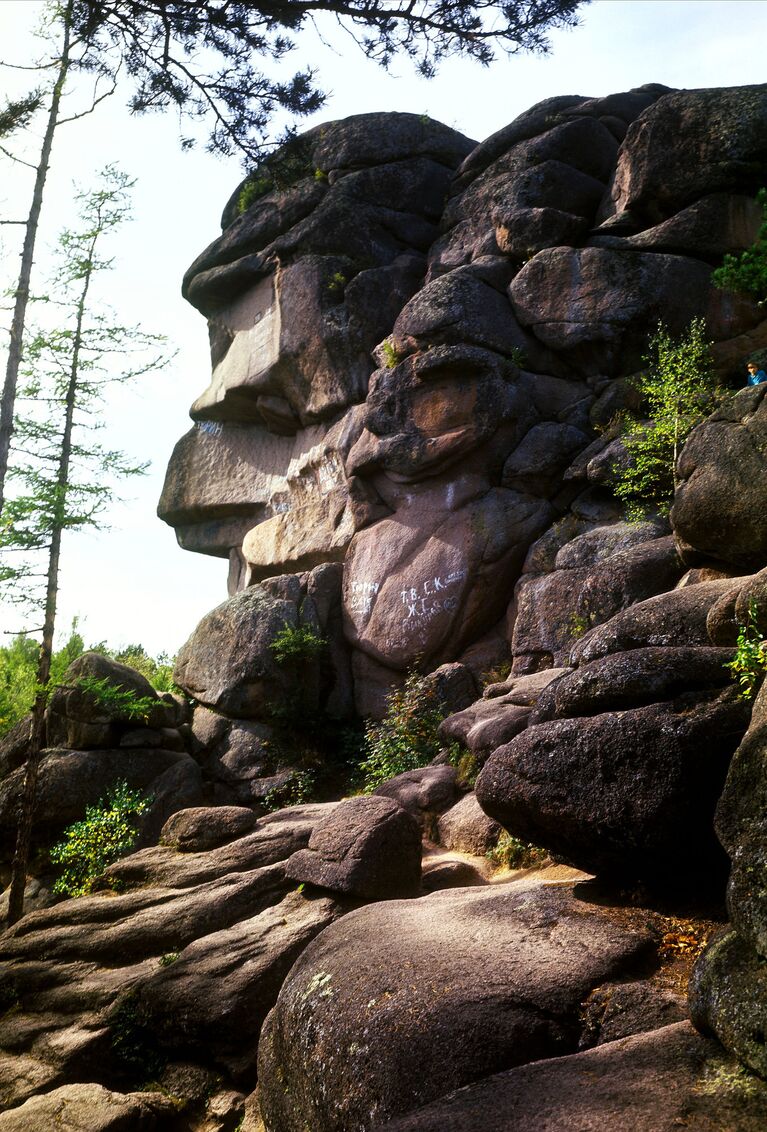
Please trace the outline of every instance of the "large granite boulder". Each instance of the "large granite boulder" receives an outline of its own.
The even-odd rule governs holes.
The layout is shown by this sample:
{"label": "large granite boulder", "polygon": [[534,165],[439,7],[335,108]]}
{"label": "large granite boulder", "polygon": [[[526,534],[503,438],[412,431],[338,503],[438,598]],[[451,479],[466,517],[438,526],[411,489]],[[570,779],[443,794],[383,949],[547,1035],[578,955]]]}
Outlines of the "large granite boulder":
{"label": "large granite boulder", "polygon": [[716,339],[733,337],[761,321],[755,303],[742,298],[735,302],[710,284],[711,268],[695,259],[658,252],[625,251],[602,248],[557,247],[540,251],[519,273],[510,285],[510,297],[515,314],[522,326],[530,330],[542,344],[563,354],[582,374],[615,373],[622,367],[639,365],[646,350],[648,329],[663,319],[673,334],[681,334],[702,311]]}
{"label": "large granite boulder", "polygon": [[484,856],[496,845],[502,832],[500,825],[486,815],[478,803],[475,795],[472,791],[463,798],[440,817],[438,824],[438,837],[441,844],[450,849],[477,856]]}
{"label": "large granite boulder", "polygon": [[372,795],[392,799],[417,820],[422,829],[429,833],[439,814],[453,806],[459,795],[456,770],[452,765],[440,764],[406,771],[388,780],[375,788]]}
{"label": "large granite boulder", "polygon": [[743,1063],[762,1078],[767,1078],[767,1051],[765,1047],[765,1028],[767,1024],[767,984],[765,955],[756,950],[738,930],[723,932],[711,942],[696,967],[690,987],[690,1002],[693,1021],[702,1032],[713,1035]]}
{"label": "large granite boulder", "polygon": [[[530,548],[521,579],[515,587],[512,642],[514,672],[529,672],[537,669],[568,664],[571,652],[585,634],[608,621],[621,611],[672,588],[682,576],[684,568],[670,536],[663,534],[663,526],[657,522],[592,524],[564,522],[561,534],[565,540],[559,546],[560,539],[548,532]],[[584,526],[588,527],[567,540],[566,535]]]}
{"label": "large granite boulder", "polygon": [[174,848],[181,852],[196,852],[208,850],[237,839],[252,831],[258,821],[253,811],[244,807],[219,806],[210,808],[202,807],[180,810],[165,823],[160,833],[159,844]]}
{"label": "large granite boulder", "polygon": [[381,1125],[382,1132],[477,1132],[528,1132],[531,1128],[561,1132],[611,1132],[618,1127],[637,1132],[673,1132],[680,1127],[757,1132],[762,1128],[767,1086],[746,1074],[734,1059],[723,1054],[718,1044],[695,1033],[689,1023],[681,1022],[653,1032],[617,1040],[593,1050],[512,1069],[456,1091],[408,1115]]}
{"label": "large granite boulder", "polygon": [[16,1109],[0,1114],[0,1129],[4,1132],[28,1132],[32,1129],[58,1128],[63,1132],[158,1132],[175,1114],[173,1102],[168,1098],[151,1091],[124,1094],[112,1091],[93,1083],[65,1085],[30,1099]]}
{"label": "large granite boulder", "polygon": [[[206,616],[179,652],[173,677],[195,701],[233,718],[271,718],[275,706],[293,701],[295,711],[312,711],[324,705],[332,715],[348,715],[351,706],[348,654],[341,638],[340,603],[340,568],[330,563],[318,567],[308,575],[290,575],[269,579],[234,595]],[[298,642],[292,655],[280,657],[278,641],[286,632],[295,636]],[[310,637],[309,646],[301,650],[301,633]],[[233,732],[229,728],[227,752],[231,753]],[[238,778],[243,776],[233,766],[228,769]],[[214,739],[222,742],[223,726]]]}
{"label": "large granite boulder", "polygon": [[342,913],[342,907],[326,896],[309,898],[293,891],[271,907],[221,930],[213,931],[187,945],[179,956],[142,981],[135,994],[136,1011],[161,1049],[180,1052],[223,1066],[236,1083],[255,1080],[255,1052],[261,1027],[291,966],[310,941]]}
{"label": "large granite boulder", "polygon": [[578,1039],[580,1003],[610,973],[629,970],[647,954],[651,938],[642,931],[618,925],[593,905],[579,902],[567,887],[519,884],[431,894],[419,900],[386,902],[353,912],[314,941],[296,962],[266,1023],[259,1052],[259,1091],[264,1121],[270,1132],[287,1132],[307,1126],[318,1132],[374,1128],[451,1090],[513,1065],[572,1051]]}
{"label": "large granite boulder", "polygon": [[679,464],[680,487],[675,497],[672,520],[684,557],[693,563],[709,558],[725,563],[743,573],[762,567],[767,559],[767,507],[765,501],[767,474],[767,386],[761,385],[742,390],[693,431],[683,450]]}
{"label": "large granite boulder", "polygon": [[763,127],[767,104],[767,85],[761,85],[671,92],[644,111],[630,127],[620,152],[604,214],[611,217],[628,211],[651,225],[661,221],[708,193],[723,191],[755,192],[764,182],[765,153]]}
{"label": "large granite boulder", "polygon": [[457,741],[466,747],[483,762],[488,753],[512,739],[527,727],[533,707],[547,685],[565,673],[567,669],[548,668],[531,674],[511,677],[504,682],[488,686],[483,693],[483,697],[461,711],[448,716],[441,724],[439,730],[441,737],[447,741]]}
{"label": "large granite boulder", "polygon": [[735,595],[740,589],[743,580],[728,578],[719,578],[657,595],[630,606],[584,636],[572,650],[572,662],[583,664],[613,653],[648,647],[706,646],[710,643],[708,629],[708,615],[715,603],[725,595]]}
{"label": "large granite boulder", "polygon": [[546,848],[585,869],[604,874],[639,877],[656,884],[672,883],[679,869],[687,885],[711,884],[714,876],[724,877],[725,860],[713,832],[713,815],[731,757],[748,725],[749,709],[733,687],[721,687],[727,680],[722,651],[668,648],[621,653],[584,666],[552,683],[542,696],[530,727],[490,756],[476,782],[477,797],[484,810],[515,836]]}
{"label": "large granite boulder", "polygon": [[[691,986],[691,1004],[694,1022],[705,1032],[715,1034],[726,1048],[762,1077],[767,1077],[767,978],[767,884],[765,880],[767,859],[767,689],[763,684],[753,707],[750,727],[732,760],[725,787],[716,811],[716,831],[732,862],[726,902],[733,927],[715,938],[698,961]],[[764,617],[764,603],[758,611]]]}

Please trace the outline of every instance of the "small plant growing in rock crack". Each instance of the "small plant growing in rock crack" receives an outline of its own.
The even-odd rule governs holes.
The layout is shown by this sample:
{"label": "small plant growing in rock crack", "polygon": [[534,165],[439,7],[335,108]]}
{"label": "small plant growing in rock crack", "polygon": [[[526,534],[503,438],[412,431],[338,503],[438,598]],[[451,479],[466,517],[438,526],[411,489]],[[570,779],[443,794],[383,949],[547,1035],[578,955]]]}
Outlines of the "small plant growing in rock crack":
{"label": "small plant growing in rock crack", "polygon": [[62,872],[52,888],[55,893],[70,897],[84,896],[91,892],[94,882],[110,864],[133,848],[138,836],[136,818],[147,811],[152,799],[142,796],[140,791],[130,790],[126,782],[122,781],[115,784],[106,798],[87,808],[84,819],[65,828],[62,840],[51,848],[50,857],[53,863],[62,867]]}
{"label": "small plant growing in rock crack", "polygon": [[381,346],[381,351],[383,358],[384,369],[394,369],[400,362],[403,356],[390,339],[385,339]]}
{"label": "small plant growing in rock crack", "polygon": [[477,758],[473,753],[460,747],[459,743],[452,743],[448,749],[448,762],[455,768],[457,773],[456,778],[458,786],[467,790],[473,790],[480,768]]}
{"label": "small plant growing in rock crack", "polygon": [[162,955],[158,960],[159,965],[164,968],[173,965],[179,958],[179,952],[171,952]]}
{"label": "small plant growing in rock crack", "polygon": [[313,800],[317,784],[315,774],[310,771],[299,771],[294,774],[282,785],[274,787],[264,796],[262,805],[266,812],[273,812],[287,807],[305,804]]}
{"label": "small plant growing in rock crack", "polygon": [[316,658],[326,647],[327,641],[322,637],[310,626],[291,626],[286,622],[281,630],[276,634],[269,647],[277,663],[281,665],[300,665]]}
{"label": "small plant growing in rock crack", "polygon": [[510,660],[505,660],[482,672],[480,677],[480,681],[483,690],[491,685],[498,684],[505,682],[511,674],[512,664]]}
{"label": "small plant growing in rock crack", "polygon": [[504,867],[510,869],[518,869],[527,868],[542,862],[547,855],[547,851],[532,844],[526,843],[506,832],[502,832],[495,847],[487,852],[486,857],[489,861],[498,867]]}
{"label": "small plant growing in rock crack", "polygon": [[734,660],[725,663],[725,667],[729,669],[733,678],[739,684],[739,694],[742,699],[752,699],[767,668],[767,641],[757,625],[758,612],[755,600],[751,599],[748,605],[747,621],[739,627]]}
{"label": "small plant growing in rock crack", "polygon": [[113,1010],[109,1019],[112,1050],[116,1058],[123,1063],[128,1070],[143,1082],[149,1081],[157,1077],[165,1067],[167,1061],[158,1048],[153,1031],[140,1015],[135,991],[129,991]]}
{"label": "small plant growing in rock crack", "polygon": [[[514,365],[522,369],[528,364],[528,356],[526,351],[522,347],[514,346],[510,352],[510,358]],[[528,258],[529,260],[535,253],[530,248]]]}
{"label": "small plant growing in rock crack", "polygon": [[341,272],[337,271],[331,277],[326,286],[327,293],[333,298],[339,300],[343,298],[346,285],[348,281],[346,276]]}
{"label": "small plant growing in rock crack", "polygon": [[570,631],[572,637],[578,639],[585,635],[593,626],[592,615],[574,612],[569,619]]}
{"label": "small plant growing in rock crack", "polygon": [[438,728],[447,713],[434,686],[416,671],[410,671],[402,688],[393,690],[388,696],[386,713],[380,722],[369,721],[366,726],[363,752],[365,756],[360,764],[363,780],[363,793],[371,793],[380,784],[406,771],[423,767],[432,761],[444,746],[438,735]]}
{"label": "small plant growing in rock crack", "polygon": [[98,707],[111,718],[119,718],[146,722],[153,709],[158,706],[158,701],[154,697],[140,696],[132,690],[120,687],[107,678],[98,678],[90,676],[81,677],[76,686],[92,697]]}
{"label": "small plant growing in rock crack", "polygon": [[313,165],[309,148],[301,137],[291,137],[278,149],[268,156],[249,174],[238,195],[237,210],[240,215],[253,205],[257,200],[273,191],[284,191],[306,177],[320,173],[323,180],[325,175]]}

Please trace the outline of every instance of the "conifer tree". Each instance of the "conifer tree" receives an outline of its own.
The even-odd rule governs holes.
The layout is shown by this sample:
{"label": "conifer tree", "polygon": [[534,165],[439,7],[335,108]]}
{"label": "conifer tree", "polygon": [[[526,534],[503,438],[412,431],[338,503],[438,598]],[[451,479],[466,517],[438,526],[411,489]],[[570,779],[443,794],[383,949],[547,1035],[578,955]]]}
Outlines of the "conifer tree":
{"label": "conifer tree", "polygon": [[145,467],[130,462],[123,453],[101,446],[92,435],[102,426],[98,407],[109,384],[129,381],[165,363],[158,351],[163,339],[119,324],[112,313],[99,304],[93,290],[99,276],[113,265],[100,251],[106,236],[128,218],[128,195],[132,182],[114,167],[106,169],[99,188],[78,194],[81,221],[77,229],[63,232],[59,245],[59,266],[44,304],[47,310],[62,311],[61,325],[32,334],[26,350],[23,377],[9,475],[11,486],[0,521],[0,581],[8,596],[43,618],[31,731],[9,902],[9,923],[21,916],[40,756],[45,740],[45,709],[49,688],[58,595],[59,564],[64,534],[99,525],[99,515],[112,499],[110,479],[141,474]]}

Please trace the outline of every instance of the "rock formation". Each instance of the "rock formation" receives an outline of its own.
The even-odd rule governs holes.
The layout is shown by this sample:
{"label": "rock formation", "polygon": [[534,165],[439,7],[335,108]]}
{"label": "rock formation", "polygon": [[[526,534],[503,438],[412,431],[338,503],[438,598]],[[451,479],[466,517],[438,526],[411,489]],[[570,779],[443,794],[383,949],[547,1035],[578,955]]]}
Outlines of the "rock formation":
{"label": "rock formation", "polygon": [[[742,626],[767,634],[767,461],[765,387],[739,390],[746,358],[767,351],[767,319],[760,304],[712,286],[712,268],[754,242],[762,217],[754,195],[767,181],[767,86],[677,92],[653,84],[604,98],[548,98],[479,145],[422,115],[366,114],[308,130],[237,188],[224,210],[221,235],[193,262],[183,293],[209,320],[212,376],[172,457],[159,510],[185,548],[228,559],[230,597],[204,618],[180,653],[175,677],[189,699],[160,696],[144,726],[99,711],[74,679],[51,703],[36,836],[41,847],[118,776],[154,795],[138,851],[110,866],[91,897],[55,904],[40,872],[29,883],[35,909],[0,939],[2,1131],[56,1120],[75,1129],[90,1104],[101,1127],[256,1132],[459,1129],[761,1129],[767,1101],[765,694],[744,699],[727,669]],[[672,513],[628,523],[612,488],[626,453],[617,418],[642,409],[633,381],[660,318],[674,334],[704,316],[718,375],[731,394],[683,446]],[[371,797],[267,811],[301,774],[281,745],[285,721],[324,730],[325,755],[336,757],[349,721],[383,715],[387,696],[417,664],[448,711],[439,733],[453,754],[384,782]],[[0,812],[10,820],[21,787],[24,727],[0,748]],[[522,874],[495,869],[509,835],[554,855]],[[694,971],[689,1022],[683,982],[709,935]],[[728,927],[716,906],[729,868]]]}

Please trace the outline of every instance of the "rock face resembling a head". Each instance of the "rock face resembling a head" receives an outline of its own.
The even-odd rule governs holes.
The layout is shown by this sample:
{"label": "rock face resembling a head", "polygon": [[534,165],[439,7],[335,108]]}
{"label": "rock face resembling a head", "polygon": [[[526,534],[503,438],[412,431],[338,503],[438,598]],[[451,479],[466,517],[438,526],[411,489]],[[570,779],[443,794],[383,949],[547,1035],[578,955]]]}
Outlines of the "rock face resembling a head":
{"label": "rock face resembling a head", "polygon": [[[516,619],[515,585],[567,542],[618,519],[599,454],[613,438],[595,435],[633,396],[627,379],[640,368],[648,338],[661,318],[674,334],[703,312],[721,358],[738,361],[738,341],[767,344],[767,327],[756,304],[712,287],[709,274],[724,252],[738,252],[754,241],[761,217],[752,197],[767,178],[763,132],[767,87],[677,92],[652,84],[608,98],[560,97],[540,103],[479,145],[425,116],[369,113],[311,129],[272,157],[240,186],[224,210],[222,235],[197,258],[185,276],[184,294],[209,320],[213,377],[191,408],[194,426],[173,452],[159,509],[185,548],[230,559],[230,593],[276,575],[305,573],[326,562],[343,562],[344,636],[350,651],[359,710],[417,661],[429,669],[464,657],[476,666],[502,655]],[[526,624],[526,670],[555,664],[556,649],[528,643],[546,635]],[[712,142],[726,129],[726,153]]]}

